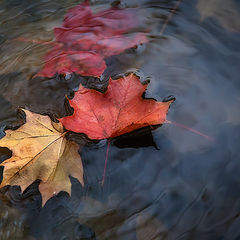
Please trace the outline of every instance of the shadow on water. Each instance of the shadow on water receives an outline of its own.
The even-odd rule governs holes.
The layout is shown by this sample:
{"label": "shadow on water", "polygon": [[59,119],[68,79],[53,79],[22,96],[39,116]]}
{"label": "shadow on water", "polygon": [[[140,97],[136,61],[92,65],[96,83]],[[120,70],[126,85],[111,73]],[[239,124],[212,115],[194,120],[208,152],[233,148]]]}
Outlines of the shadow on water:
{"label": "shadow on water", "polygon": [[[239,176],[240,164],[239,144],[240,140],[240,89],[239,76],[240,48],[239,35],[240,6],[236,0],[226,1],[216,0],[216,5],[205,9],[205,0],[184,0],[170,22],[163,36],[159,34],[166,18],[176,1],[125,0],[121,2],[122,7],[135,8],[146,26],[152,26],[152,30],[149,34],[150,42],[106,60],[108,67],[106,74],[113,77],[133,69],[138,69],[140,75],[151,80],[146,96],[160,100],[169,95],[174,95],[177,99],[169,111],[168,120],[193,128],[212,137],[214,142],[168,123],[154,130],[144,129],[111,141],[105,184],[100,185],[106,154],[107,142],[103,140],[99,142],[87,144],[81,151],[85,175],[85,187],[72,177],[72,196],[62,192],[50,199],[42,209],[41,204],[41,196],[38,190],[39,181],[34,183],[21,194],[18,186],[5,187],[0,190],[0,239],[59,239],[142,240],[179,239],[188,240],[240,239],[240,180]],[[48,41],[53,39],[53,27],[60,26],[65,12],[69,8],[76,5],[80,1],[27,1],[5,0],[0,2],[0,127],[2,137],[4,128],[16,128],[21,123],[17,118],[17,108],[21,106],[42,114],[67,115],[65,96],[70,96],[81,80],[74,78],[67,82],[63,79],[55,77],[47,81],[32,82],[31,78],[42,66],[42,58],[49,47],[28,43],[12,41],[21,36]],[[111,1],[92,1],[94,12],[109,8]],[[7,159],[12,153],[2,147],[0,161]]]}

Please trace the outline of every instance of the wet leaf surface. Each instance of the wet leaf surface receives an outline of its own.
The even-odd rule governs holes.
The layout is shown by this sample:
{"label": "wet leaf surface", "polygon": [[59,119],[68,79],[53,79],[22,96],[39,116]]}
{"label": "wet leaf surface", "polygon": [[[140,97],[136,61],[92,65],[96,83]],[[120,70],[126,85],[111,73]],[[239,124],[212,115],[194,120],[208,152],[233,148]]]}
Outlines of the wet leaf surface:
{"label": "wet leaf surface", "polygon": [[84,76],[91,76],[100,77],[103,73],[107,66],[106,65],[104,58],[119,54],[127,49],[131,48],[148,41],[147,36],[143,33],[134,33],[133,31],[138,25],[137,17],[134,12],[128,9],[121,9],[117,7],[113,7],[110,9],[93,14],[88,0],[84,2],[68,10],[61,27],[54,28],[54,33],[56,40],[55,47],[46,54],[45,59],[45,64],[41,72],[36,75],[50,78],[56,74],[54,73],[63,74],[75,73]]}
{"label": "wet leaf surface", "polygon": [[76,92],[74,98],[70,100],[70,104],[74,111],[73,115],[59,119],[66,129],[76,132],[86,134],[91,139],[97,139],[112,138],[132,131],[143,127],[162,124],[165,122],[168,109],[170,105],[175,99],[173,98],[166,102],[158,102],[152,99],[144,99],[142,96],[147,87],[147,84],[142,84],[137,76],[131,74],[116,80],[110,80],[108,88],[105,94],[100,93],[95,90],[90,90],[80,86],[79,90]]}
{"label": "wet leaf surface", "polygon": [[[18,212],[7,222],[11,228],[0,229],[5,234],[5,229],[12,237],[16,231],[11,222],[24,219],[21,224],[15,224],[25,231],[24,240],[28,237],[38,240],[61,239],[97,238],[120,240],[136,240],[136,216],[146,212],[150,214],[145,223],[154,216],[166,229],[166,239],[200,240],[225,239],[238,239],[240,235],[239,224],[240,199],[239,176],[240,167],[239,162],[240,122],[239,111],[240,100],[239,95],[239,34],[234,30],[226,30],[217,16],[207,18],[201,22],[196,0],[182,2],[177,12],[169,23],[164,36],[159,36],[159,31],[176,1],[134,0],[122,2],[121,7],[142,12],[139,17],[145,20],[153,29],[150,35],[151,40],[142,52],[136,49],[130,54],[125,52],[117,56],[112,56],[106,59],[108,76],[124,75],[130,68],[138,68],[146,76],[152,78],[146,96],[158,99],[162,96],[174,95],[177,99],[168,115],[168,119],[188,126],[213,136],[216,140],[212,143],[183,129],[165,123],[161,128],[152,130],[152,138],[147,137],[145,146],[137,148],[139,141],[144,143],[144,135],[127,144],[123,141],[118,145],[110,144],[109,157],[105,185],[100,184],[106,153],[106,140],[90,143],[80,150],[86,176],[84,189],[77,179],[70,178],[72,185],[72,198],[64,191],[50,199],[42,209],[41,196],[38,190],[39,181],[32,183],[22,194],[18,186],[6,186],[0,190],[2,213],[6,207]],[[57,82],[55,89],[48,83],[48,87],[42,87],[42,83],[28,87],[28,80],[41,69],[44,61],[40,61],[50,46],[37,46],[32,43],[19,43],[7,41],[19,37],[36,38],[48,41],[53,39],[52,29],[62,24],[64,15],[68,8],[76,6],[80,2],[74,0],[30,1],[2,0],[0,19],[1,25],[0,34],[3,38],[0,55],[0,72],[5,76],[0,80],[1,104],[1,126],[17,129],[16,108],[23,103],[31,105],[30,99],[34,103],[31,110],[39,113],[58,112],[60,118],[67,115],[63,105],[66,89],[61,92],[61,98],[55,98],[58,94]],[[91,1],[93,13],[109,9],[110,5],[108,1]],[[22,77],[11,75],[12,82],[4,81],[11,72],[22,72]],[[237,8],[225,8],[229,10],[228,18],[233,20]],[[82,139],[77,135],[71,133],[70,137],[81,145]],[[9,151],[0,155],[2,161],[9,157]],[[90,218],[85,223],[86,209]],[[71,83],[71,89],[79,87]],[[234,4],[239,5],[237,0],[233,0]],[[19,79],[23,84],[17,85]],[[153,147],[152,139],[157,147]]]}
{"label": "wet leaf surface", "polygon": [[12,152],[12,157],[1,164],[4,168],[3,177],[0,187],[3,187],[9,185],[20,185],[22,192],[37,179],[41,180],[39,187],[39,189],[42,195],[42,204],[44,205],[49,198],[61,191],[67,191],[71,196],[71,185],[69,175],[70,175],[76,178],[83,184],[83,170],[81,160],[78,151],[78,145],[65,139],[61,123],[53,123],[48,116],[42,116],[25,110],[26,116],[26,123],[16,130],[6,130],[6,136],[1,139],[0,142],[1,147],[8,147]]}

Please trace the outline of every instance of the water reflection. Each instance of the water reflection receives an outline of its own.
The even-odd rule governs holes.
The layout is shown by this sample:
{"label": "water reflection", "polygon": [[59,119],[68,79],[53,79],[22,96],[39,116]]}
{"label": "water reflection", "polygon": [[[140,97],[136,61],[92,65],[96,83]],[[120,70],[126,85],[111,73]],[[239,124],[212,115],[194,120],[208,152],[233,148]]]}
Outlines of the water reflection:
{"label": "water reflection", "polygon": [[[175,1],[126,1],[121,2],[123,7],[134,8],[139,12],[144,23],[153,27],[149,35],[151,41],[140,51],[130,50],[106,60],[108,76],[120,74],[132,68],[140,69],[143,77],[152,79],[145,97],[153,97],[159,100],[171,94],[175,96],[177,100],[169,111],[168,119],[188,126],[215,138],[213,142],[170,124],[166,124],[152,131],[152,136],[147,129],[139,138],[123,137],[111,142],[106,180],[103,187],[100,183],[103,171],[106,152],[106,141],[87,145],[81,153],[85,170],[86,185],[83,189],[77,179],[72,179],[72,198],[62,192],[48,201],[45,207],[41,210],[41,197],[37,189],[38,183],[34,183],[21,195],[18,187],[8,187],[1,190],[1,209],[0,232],[4,239],[44,239],[139,239],[238,239],[240,235],[239,227],[240,197],[239,173],[240,169],[239,156],[240,128],[239,67],[240,49],[238,27],[238,2],[232,0],[223,16],[219,12],[218,0],[213,8],[217,11],[201,20],[201,13],[198,8],[204,1],[183,1],[167,28],[164,36],[158,35],[169,11],[174,5]],[[76,88],[80,80],[66,81],[54,78],[47,81],[31,82],[31,78],[42,66],[44,54],[49,50],[49,46],[12,40],[19,36],[46,41],[53,40],[53,27],[62,25],[63,13],[79,1],[67,1],[41,1],[33,4],[29,1],[1,1],[0,24],[0,60],[1,126],[16,127],[19,123],[16,118],[16,110],[18,106],[26,106],[31,110],[43,113],[49,112],[60,115],[65,115],[64,99],[66,94],[71,94],[72,89]],[[92,1],[94,12],[109,8],[109,1]],[[5,160],[9,152],[3,151],[1,161]]]}

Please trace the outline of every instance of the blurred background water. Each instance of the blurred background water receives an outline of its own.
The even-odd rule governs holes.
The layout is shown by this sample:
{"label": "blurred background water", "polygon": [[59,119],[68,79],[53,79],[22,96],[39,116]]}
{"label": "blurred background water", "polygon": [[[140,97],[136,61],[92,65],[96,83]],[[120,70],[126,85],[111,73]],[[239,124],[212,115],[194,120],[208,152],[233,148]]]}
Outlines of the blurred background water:
{"label": "blurred background water", "polygon": [[[42,209],[41,204],[41,196],[37,187],[40,182],[34,182],[22,195],[18,186],[6,187],[0,190],[0,240],[16,239],[43,240],[53,239],[64,240],[92,239],[109,240],[147,240],[176,239],[191,240],[240,239],[240,156],[239,152],[240,136],[240,66],[240,3],[236,0],[183,0],[163,34],[161,30],[170,12],[177,2],[173,0],[122,0],[120,6],[124,8],[134,8],[140,17],[143,28],[150,26],[149,43],[108,59],[109,71],[111,75],[121,74],[136,69],[143,80],[147,78],[151,80],[146,96],[160,100],[169,95],[174,95],[176,99],[168,114],[168,120],[181,124],[202,132],[212,137],[212,141],[172,124],[166,124],[154,130],[143,130],[111,141],[106,178],[103,187],[100,183],[103,171],[107,145],[106,141],[87,145],[80,150],[85,173],[85,188],[77,180],[72,178],[72,198],[62,192],[50,199]],[[76,87],[74,82],[53,81],[49,83],[32,81],[32,76],[42,68],[44,55],[50,46],[13,40],[20,37],[45,41],[54,40],[53,28],[62,24],[64,14],[70,8],[80,3],[75,0],[41,0],[37,1],[25,0],[0,0],[0,124],[2,136],[4,127],[14,127],[20,124],[16,114],[18,106],[23,106],[36,112],[63,115],[64,99],[67,91]],[[114,1],[101,0],[90,2],[94,12],[108,9]],[[1,149],[1,162],[11,154],[7,149]]]}

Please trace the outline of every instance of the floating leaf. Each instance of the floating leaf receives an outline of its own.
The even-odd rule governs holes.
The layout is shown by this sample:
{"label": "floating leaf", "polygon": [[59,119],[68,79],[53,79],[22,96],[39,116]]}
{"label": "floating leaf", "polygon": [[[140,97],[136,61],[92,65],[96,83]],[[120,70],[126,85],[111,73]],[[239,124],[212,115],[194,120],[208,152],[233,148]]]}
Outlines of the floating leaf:
{"label": "floating leaf", "polygon": [[48,116],[43,116],[24,110],[26,114],[26,123],[16,130],[6,130],[6,136],[0,139],[0,146],[9,148],[12,152],[12,157],[4,161],[0,166],[4,166],[3,180],[0,186],[1,187],[8,185],[20,185],[22,192],[37,179],[41,180],[39,187],[39,189],[42,195],[42,204],[44,205],[46,201],[54,195],[61,191],[65,191],[71,194],[71,183],[68,175],[70,175],[78,179],[83,186],[83,169],[81,159],[78,150],[78,146],[76,143],[66,140],[62,125],[61,123],[53,123]]}
{"label": "floating leaf", "polygon": [[170,105],[174,100],[174,98],[167,102],[158,102],[153,99],[144,99],[142,96],[147,87],[147,84],[142,84],[137,76],[131,74],[117,80],[110,80],[108,90],[104,94],[92,89],[87,89],[82,86],[80,88],[75,94],[74,98],[69,101],[74,110],[73,116],[68,116],[60,119],[65,128],[74,132],[84,133],[91,139],[97,139],[112,138],[146,126],[162,124],[165,122],[168,109]]}

